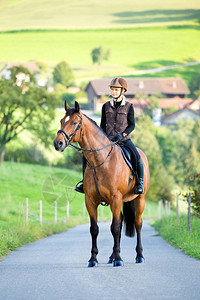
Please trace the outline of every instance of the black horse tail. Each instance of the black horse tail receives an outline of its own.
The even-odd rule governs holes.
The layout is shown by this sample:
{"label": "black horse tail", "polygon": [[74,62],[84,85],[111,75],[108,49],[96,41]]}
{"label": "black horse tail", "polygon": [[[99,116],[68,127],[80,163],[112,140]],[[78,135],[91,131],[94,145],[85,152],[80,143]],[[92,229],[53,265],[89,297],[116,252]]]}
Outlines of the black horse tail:
{"label": "black horse tail", "polygon": [[123,218],[125,225],[125,235],[129,237],[133,237],[135,234],[135,207],[134,200],[131,200],[133,201],[123,203],[123,212],[124,220]]}

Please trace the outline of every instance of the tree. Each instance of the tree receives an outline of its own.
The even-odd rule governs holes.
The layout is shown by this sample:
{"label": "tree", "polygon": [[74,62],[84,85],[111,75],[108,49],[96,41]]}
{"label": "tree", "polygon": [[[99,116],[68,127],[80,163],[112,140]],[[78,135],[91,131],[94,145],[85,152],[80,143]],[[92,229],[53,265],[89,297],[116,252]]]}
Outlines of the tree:
{"label": "tree", "polygon": [[157,130],[149,116],[145,115],[142,115],[137,118],[136,123],[136,127],[135,131],[131,134],[134,144],[142,150],[146,155],[148,159],[150,170],[151,181],[150,182],[150,188],[148,192],[147,197],[153,201],[157,201],[161,199],[165,199],[172,200],[172,189],[174,182],[173,177],[169,175],[163,163],[162,158],[162,152],[159,144],[154,133],[155,130]]}
{"label": "tree", "polygon": [[55,83],[59,83],[67,87],[74,85],[75,79],[74,80],[74,75],[72,70],[68,63],[65,61],[61,61],[63,62],[58,63],[54,69],[53,74],[53,79]]}
{"label": "tree", "polygon": [[99,46],[101,47],[95,48],[93,49],[91,53],[93,63],[95,64],[96,63],[100,66],[102,64],[103,60],[108,60],[110,56],[110,49],[109,49],[106,51],[104,51],[104,47],[103,46]]}
{"label": "tree", "polygon": [[[57,100],[55,95],[47,93],[43,88],[37,87],[34,83],[34,79],[28,70],[23,68],[23,70],[15,67],[11,69],[11,80],[0,80],[0,104],[1,108],[0,115],[0,164],[3,161],[6,148],[6,146],[9,142],[17,137],[20,133],[26,129],[34,133],[46,146],[52,143],[52,134],[49,128],[50,123],[54,117]],[[19,74],[23,74],[26,76],[21,76],[20,78],[25,78],[19,84]]]}
{"label": "tree", "polygon": [[194,99],[200,96],[200,68],[195,75],[195,76],[192,77],[190,81],[189,86],[191,93],[191,94]]}

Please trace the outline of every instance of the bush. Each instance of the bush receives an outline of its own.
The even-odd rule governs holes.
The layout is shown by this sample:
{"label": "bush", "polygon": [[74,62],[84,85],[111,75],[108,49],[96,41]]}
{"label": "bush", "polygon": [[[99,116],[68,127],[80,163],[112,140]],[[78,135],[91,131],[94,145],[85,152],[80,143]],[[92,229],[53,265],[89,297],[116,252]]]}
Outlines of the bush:
{"label": "bush", "polygon": [[[65,99],[67,103],[70,107],[74,107],[74,102],[76,99],[76,98],[75,94],[70,93],[66,93],[62,95],[62,100],[65,101]],[[64,104],[63,105],[64,107]]]}
{"label": "bush", "polygon": [[[189,188],[191,195],[191,206],[194,211],[199,218],[200,216],[200,188],[199,190],[200,184],[200,174],[195,174],[197,175],[191,176],[188,180]],[[187,203],[188,202],[189,192],[185,194],[184,195],[184,199]]]}
{"label": "bush", "polygon": [[28,146],[30,147],[25,146],[24,148],[11,148],[7,147],[6,153],[5,156],[5,160],[12,160],[21,162],[25,163],[38,164],[44,165],[49,163],[47,161],[43,154],[43,152],[36,147],[34,146]]}

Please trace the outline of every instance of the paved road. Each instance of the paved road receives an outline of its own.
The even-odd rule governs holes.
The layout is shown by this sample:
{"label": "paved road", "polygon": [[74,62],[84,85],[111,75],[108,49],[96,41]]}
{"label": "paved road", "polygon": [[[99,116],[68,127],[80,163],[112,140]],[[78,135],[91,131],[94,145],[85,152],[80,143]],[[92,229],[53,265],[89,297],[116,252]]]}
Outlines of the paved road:
{"label": "paved road", "polygon": [[153,228],[145,222],[143,229],[143,238],[144,254],[146,261],[144,264],[134,264],[136,238],[132,239],[122,236],[122,249],[121,253],[125,266],[116,268],[106,264],[108,258],[111,253],[112,245],[112,238],[109,229],[109,223],[100,223],[99,248],[99,266],[96,268],[87,268],[87,260],[89,259],[91,243],[88,224],[81,225],[64,233],[52,236],[40,241],[32,243],[19,249],[18,251],[10,253],[0,264],[0,300],[29,300],[36,299],[49,300],[54,299],[58,300],[67,299],[83,300],[88,299],[92,300],[145,299],[188,299],[200,299],[200,261],[191,258],[170,246],[157,235]]}

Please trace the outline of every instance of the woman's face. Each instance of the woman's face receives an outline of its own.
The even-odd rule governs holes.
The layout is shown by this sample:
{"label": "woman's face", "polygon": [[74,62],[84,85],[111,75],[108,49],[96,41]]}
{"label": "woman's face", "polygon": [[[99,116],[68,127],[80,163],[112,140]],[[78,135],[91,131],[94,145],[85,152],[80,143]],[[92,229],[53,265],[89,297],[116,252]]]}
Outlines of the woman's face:
{"label": "woman's face", "polygon": [[113,87],[111,87],[111,94],[113,98],[118,98],[119,97],[121,92],[121,88]]}

